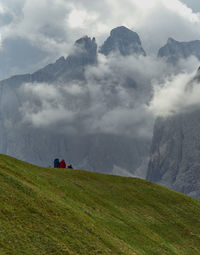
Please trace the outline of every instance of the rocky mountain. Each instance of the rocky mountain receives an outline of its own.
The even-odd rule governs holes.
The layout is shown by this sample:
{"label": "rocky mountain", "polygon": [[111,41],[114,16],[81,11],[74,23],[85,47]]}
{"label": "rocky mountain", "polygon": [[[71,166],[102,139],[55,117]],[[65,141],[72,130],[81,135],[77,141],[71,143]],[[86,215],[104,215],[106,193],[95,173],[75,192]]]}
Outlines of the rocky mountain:
{"label": "rocky mountain", "polygon": [[[21,92],[21,87],[25,84],[28,89],[30,85],[34,88],[37,84],[48,84],[63,87],[63,92],[72,83],[85,84],[85,70],[90,66],[94,66],[98,65],[97,52],[97,45],[95,40],[86,36],[75,42],[73,51],[67,58],[61,57],[55,62],[32,74],[19,75],[0,82],[0,153],[7,154],[29,162],[43,166],[50,166],[55,157],[65,158],[67,163],[71,163],[77,168],[85,169],[102,172],[113,173],[123,175],[136,175],[144,178],[146,174],[146,170],[140,171],[141,164],[147,166],[147,161],[150,145],[150,139],[138,137],[128,137],[125,135],[97,133],[84,133],[80,132],[76,133],[66,131],[61,122],[54,129],[50,127],[34,126],[23,120],[21,109],[27,106],[27,110],[26,114],[29,115],[30,108],[34,95],[27,97],[27,95]],[[123,56],[134,52],[133,50],[139,54],[145,55],[138,35],[123,27],[112,30],[111,35],[111,39],[107,39],[101,48],[101,52],[106,55],[113,50],[118,50]],[[66,98],[66,104],[72,108],[76,106],[79,102],[77,101],[73,102],[73,98]],[[132,86],[133,95],[138,87],[132,85],[133,81],[127,77],[127,81],[124,86]],[[87,106],[91,101],[89,93],[83,100],[83,104]],[[44,103],[36,100],[33,112]],[[112,84],[112,91],[117,83]],[[47,104],[52,100],[51,97],[47,100]],[[44,95],[49,91],[43,91]],[[54,105],[58,104],[56,100]],[[54,112],[52,116],[56,117]]]}
{"label": "rocky mountain", "polygon": [[100,53],[101,53],[107,56],[111,53],[115,52],[119,52],[121,55],[126,56],[132,54],[141,55],[145,56],[146,54],[143,48],[142,49],[142,44],[140,39],[137,33],[123,26],[115,28],[111,31],[110,35],[106,41],[104,43],[100,49]]}
{"label": "rocky mountain", "polygon": [[62,56],[54,63],[48,65],[32,74],[18,75],[2,81],[0,81],[0,85],[10,85],[17,86],[23,83],[28,82],[47,82],[62,81],[60,82],[69,81],[75,79],[80,79],[80,80],[84,79],[84,72],[85,68],[89,65],[95,65],[97,62],[97,45],[94,38],[92,39],[87,36],[75,41],[73,52],[66,59]]}
{"label": "rocky mountain", "polygon": [[93,39],[92,39],[87,36],[85,36],[75,42],[73,51],[66,59],[63,57],[59,58],[54,64],[50,64],[45,67],[42,69],[36,72],[31,75],[31,82],[48,82],[61,81],[61,82],[73,80],[73,79],[78,80],[83,80],[84,78],[84,74],[85,68],[89,65],[95,65],[97,62],[97,45],[94,37]]}
{"label": "rocky mountain", "polygon": [[[155,123],[153,139],[151,149],[150,160],[148,168],[147,179],[150,181],[158,183],[190,196],[200,199],[200,111],[197,106],[186,111],[167,118],[158,118]],[[196,77],[188,84],[188,88],[192,89],[193,83],[200,83],[200,75],[198,70]]]}
{"label": "rocky mountain", "polygon": [[189,57],[193,55],[194,56],[198,58],[200,61],[200,40],[198,40],[187,42],[181,42],[177,41],[172,38],[169,38],[166,45],[161,48],[158,53],[158,57],[162,58],[166,58],[167,61],[174,64],[180,59],[182,58],[184,59]]}

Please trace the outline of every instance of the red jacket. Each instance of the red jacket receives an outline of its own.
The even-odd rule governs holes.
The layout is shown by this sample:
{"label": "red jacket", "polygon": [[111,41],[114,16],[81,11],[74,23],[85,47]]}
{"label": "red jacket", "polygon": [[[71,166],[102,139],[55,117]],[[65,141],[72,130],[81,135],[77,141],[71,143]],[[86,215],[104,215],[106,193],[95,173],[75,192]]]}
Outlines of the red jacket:
{"label": "red jacket", "polygon": [[59,164],[59,168],[66,168],[66,164],[64,160],[62,160]]}

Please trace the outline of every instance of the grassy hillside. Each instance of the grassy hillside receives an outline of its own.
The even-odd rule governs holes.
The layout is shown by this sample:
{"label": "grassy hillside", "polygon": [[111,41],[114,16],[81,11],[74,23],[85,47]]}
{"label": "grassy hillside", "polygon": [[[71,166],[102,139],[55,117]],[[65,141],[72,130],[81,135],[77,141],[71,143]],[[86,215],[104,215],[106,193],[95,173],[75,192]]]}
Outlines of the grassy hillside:
{"label": "grassy hillside", "polygon": [[103,175],[81,171],[62,169],[48,169],[36,167],[9,157],[0,155],[0,255],[36,255],[45,254],[49,255],[82,254],[88,255],[92,254],[115,255],[122,254],[126,255],[145,254],[151,255],[176,254],[181,255],[200,254],[200,201],[195,200],[151,183],[137,179]]}

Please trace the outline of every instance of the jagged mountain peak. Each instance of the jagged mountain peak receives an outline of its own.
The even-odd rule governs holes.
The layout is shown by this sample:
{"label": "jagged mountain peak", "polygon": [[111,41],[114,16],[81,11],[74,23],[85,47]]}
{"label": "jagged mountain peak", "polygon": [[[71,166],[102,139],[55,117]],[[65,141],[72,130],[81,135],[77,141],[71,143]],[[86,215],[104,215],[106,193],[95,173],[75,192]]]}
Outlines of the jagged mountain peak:
{"label": "jagged mountain peak", "polygon": [[179,41],[177,41],[171,37],[169,37],[167,41],[167,44],[177,43]]}
{"label": "jagged mountain peak", "polygon": [[169,38],[164,46],[159,49],[158,53],[158,57],[165,58],[166,58],[167,62],[174,64],[176,64],[178,60],[182,58],[185,59],[191,56],[194,56],[200,60],[200,41],[198,40],[191,41],[185,42],[178,41],[172,38]]}
{"label": "jagged mountain peak", "polygon": [[95,38],[91,38],[87,36],[85,36],[75,41],[73,50],[71,52],[67,58],[63,57],[63,56],[56,60],[56,62],[52,64],[50,64],[43,68],[32,74],[32,81],[36,81],[45,82],[53,81],[57,79],[59,79],[63,81],[65,80],[66,81],[74,79],[83,79],[84,73],[84,68],[88,65],[92,65],[97,63],[97,46]]}
{"label": "jagged mountain peak", "polygon": [[56,60],[56,62],[57,64],[64,63],[66,60],[64,56],[62,56]]}
{"label": "jagged mountain peak", "polygon": [[95,64],[97,61],[97,44],[95,38],[91,38],[87,36],[85,36],[79,39],[75,42],[75,46],[74,53],[68,56],[67,61],[70,65],[74,66],[78,66],[82,65],[83,66]]}
{"label": "jagged mountain peak", "polygon": [[96,51],[97,50],[97,46],[96,41],[94,37],[92,38],[91,38],[86,35],[86,36],[83,37],[79,39],[75,42],[75,46],[79,46],[83,47],[86,51],[90,52],[92,49],[92,51]]}
{"label": "jagged mountain peak", "polygon": [[119,52],[121,55],[125,56],[133,54],[139,55],[143,55],[145,56],[146,54],[143,48],[142,49],[142,44],[140,39],[137,33],[131,30],[124,26],[120,26],[111,30],[110,35],[104,43],[100,49],[100,53],[107,56],[111,53],[115,52]]}
{"label": "jagged mountain peak", "polygon": [[124,36],[128,36],[128,35],[132,36],[135,35],[135,36],[139,43],[140,42],[141,44],[138,34],[135,32],[134,32],[126,27],[124,26],[121,26],[117,27],[111,30],[110,35],[110,36],[115,37],[121,37],[122,35]]}

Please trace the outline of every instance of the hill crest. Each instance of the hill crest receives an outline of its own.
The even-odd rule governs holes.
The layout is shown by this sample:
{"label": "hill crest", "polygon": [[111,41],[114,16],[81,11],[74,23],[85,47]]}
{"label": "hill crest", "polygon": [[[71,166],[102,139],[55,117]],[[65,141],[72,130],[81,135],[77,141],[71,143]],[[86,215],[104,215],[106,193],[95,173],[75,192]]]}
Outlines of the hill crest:
{"label": "hill crest", "polygon": [[0,154],[0,187],[1,199],[0,222],[1,226],[0,245],[0,254],[49,254],[122,254],[126,255],[139,254],[197,254],[200,250],[200,221],[199,216],[200,202],[196,200],[146,181],[138,179],[114,176],[75,170],[44,168],[38,167]]}

